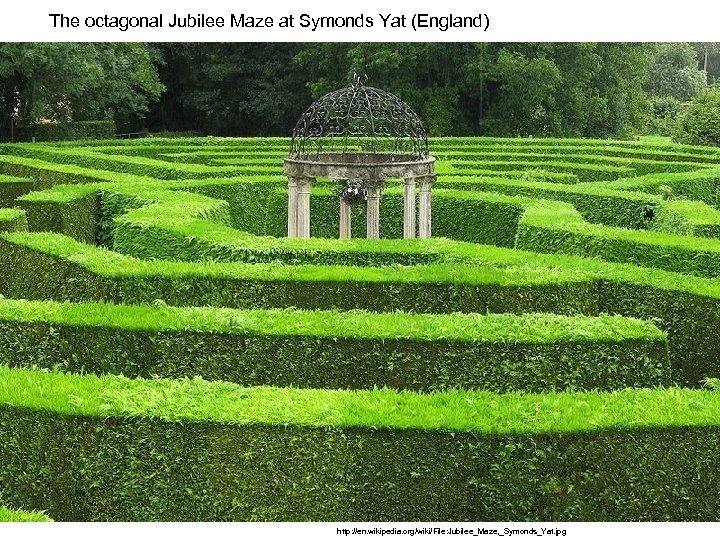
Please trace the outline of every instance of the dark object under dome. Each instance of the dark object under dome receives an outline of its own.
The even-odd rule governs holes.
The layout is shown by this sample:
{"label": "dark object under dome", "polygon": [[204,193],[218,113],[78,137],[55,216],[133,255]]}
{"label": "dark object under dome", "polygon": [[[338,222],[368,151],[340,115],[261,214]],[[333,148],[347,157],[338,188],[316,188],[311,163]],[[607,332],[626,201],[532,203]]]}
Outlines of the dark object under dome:
{"label": "dark object under dome", "polygon": [[314,102],[298,121],[293,131],[290,156],[297,157],[310,154],[329,153],[365,153],[400,154],[411,160],[423,160],[429,156],[427,133],[418,115],[404,102],[396,96],[383,90],[363,85],[367,77],[355,75],[352,86],[329,93]]}

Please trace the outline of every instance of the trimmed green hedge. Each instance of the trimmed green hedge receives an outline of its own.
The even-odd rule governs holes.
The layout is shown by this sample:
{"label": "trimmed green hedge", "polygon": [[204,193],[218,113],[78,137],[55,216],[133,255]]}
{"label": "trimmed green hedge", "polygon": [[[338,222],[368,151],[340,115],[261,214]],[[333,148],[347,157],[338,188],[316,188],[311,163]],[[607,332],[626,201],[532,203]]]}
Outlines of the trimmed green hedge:
{"label": "trimmed green hedge", "polygon": [[17,144],[3,148],[5,152],[17,156],[46,160],[60,164],[72,165],[94,169],[147,176],[165,180],[172,180],[186,178],[200,178],[222,176],[233,176],[237,175],[238,168],[229,166],[223,167],[213,167],[197,164],[171,163],[159,160],[137,156],[130,156],[105,154],[82,148],[59,148],[46,145],[24,144]]}
{"label": "trimmed green hedge", "polygon": [[33,189],[34,184],[33,179],[2,175],[0,173],[0,208],[5,207],[11,207],[15,205],[15,199],[29,192]]}
{"label": "trimmed green hedge", "polygon": [[162,300],[174,306],[207,305],[249,308],[298,307],[306,309],[364,309],[377,311],[454,312],[546,312],[593,315],[603,311],[652,320],[667,332],[674,382],[697,387],[702,377],[720,377],[720,369],[714,359],[720,356],[718,346],[710,329],[720,327],[720,320],[714,316],[720,297],[720,288],[714,280],[685,276],[679,281],[677,274],[572,257],[539,254],[478,245],[476,266],[438,265],[411,267],[286,266],[275,264],[234,264],[214,263],[194,264],[165,261],[142,261],[78,243],[57,234],[6,234],[0,241],[0,294],[17,298],[136,303]]}
{"label": "trimmed green hedge", "polygon": [[[276,264],[206,263],[202,265],[167,261],[143,261],[83,244],[61,235],[45,233],[0,236],[0,293],[15,298],[65,300],[76,302],[95,301],[111,301],[117,303],[150,303],[160,299],[170,305],[181,306],[203,305],[247,308],[360,309],[375,311],[407,311],[433,313],[469,312],[544,312],[594,315],[598,313],[597,284],[592,274],[580,270],[524,265],[506,267],[442,265],[408,267],[288,266]],[[487,252],[488,259],[497,258],[497,254]]]}
{"label": "trimmed green hedge", "polygon": [[20,510],[12,510],[3,506],[0,506],[0,522],[49,522],[54,521],[42,512],[32,512]]}
{"label": "trimmed green hedge", "polygon": [[566,253],[591,257],[598,256],[609,261],[659,268],[670,271],[707,277],[720,277],[720,240],[713,238],[696,238],[654,231],[637,231],[621,228],[588,224],[571,205],[557,206],[553,211],[536,206],[528,208],[519,223],[516,245],[519,249],[533,250],[551,253]]}
{"label": "trimmed green hedge", "polygon": [[446,388],[480,388],[503,392],[519,389],[537,392],[567,389],[616,389],[668,384],[671,380],[665,335],[650,323],[618,317],[572,317],[544,314],[453,315],[377,314],[362,312],[284,311],[122,306],[0,300],[0,362],[15,365],[61,366],[70,371],[114,373],[146,377],[153,375],[172,377],[195,376],[250,385],[262,384],[324,388],[369,388],[387,386],[425,391]]}
{"label": "trimmed green hedge", "polygon": [[113,139],[115,136],[115,123],[111,120],[92,120],[88,121],[64,122],[54,122],[38,124],[18,128],[18,139],[29,140],[34,137],[40,141],[57,140],[100,139]]}
{"label": "trimmed green hedge", "polygon": [[32,192],[19,198],[17,202],[20,207],[24,209],[27,217],[28,229],[32,231],[51,231],[61,233],[77,240],[91,244],[95,244],[97,239],[97,227],[100,211],[100,203],[96,185],[67,186],[61,185],[53,189],[51,193],[46,192]]}
{"label": "trimmed green hedge", "polygon": [[720,467],[717,419],[720,415],[720,397],[717,393],[676,389],[534,395],[447,392],[425,395],[385,390],[357,392],[239,387],[196,380],[131,380],[115,377],[76,376],[2,369],[0,376],[0,452],[0,489],[6,505],[45,509],[58,520],[169,520],[476,521],[718,521],[719,478],[707,472]]}
{"label": "trimmed green hedge", "polygon": [[0,232],[5,231],[13,232],[14,231],[27,231],[27,221],[25,212],[23,210],[15,208],[7,209],[9,208],[0,208]]}

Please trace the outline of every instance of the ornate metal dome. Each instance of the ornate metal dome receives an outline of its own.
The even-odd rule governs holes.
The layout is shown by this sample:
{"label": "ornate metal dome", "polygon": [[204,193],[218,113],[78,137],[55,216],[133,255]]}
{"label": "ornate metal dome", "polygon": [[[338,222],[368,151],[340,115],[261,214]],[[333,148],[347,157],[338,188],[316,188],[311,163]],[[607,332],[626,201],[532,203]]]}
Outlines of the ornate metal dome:
{"label": "ornate metal dome", "polygon": [[429,156],[427,132],[418,116],[407,104],[391,93],[364,85],[368,77],[355,75],[353,84],[349,87],[329,93],[314,102],[298,121],[293,131],[290,156],[297,157],[302,155],[322,153],[348,153],[361,152],[368,153],[397,154],[408,160],[422,160]]}

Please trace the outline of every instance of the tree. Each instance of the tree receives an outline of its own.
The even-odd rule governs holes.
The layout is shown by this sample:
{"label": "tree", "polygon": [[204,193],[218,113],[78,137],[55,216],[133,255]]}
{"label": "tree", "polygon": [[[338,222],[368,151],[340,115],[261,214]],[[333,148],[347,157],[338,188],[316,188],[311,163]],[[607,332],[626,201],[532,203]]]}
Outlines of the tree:
{"label": "tree", "polygon": [[144,116],[149,101],[158,98],[163,89],[157,78],[151,49],[145,44],[107,43],[1,43],[0,48],[0,123],[7,126],[12,119],[21,124],[31,124],[41,120],[64,121],[113,118],[121,123],[134,121]]}
{"label": "tree", "polygon": [[646,89],[653,95],[663,97],[671,97],[681,101],[687,101],[696,95],[707,86],[707,76],[706,71],[698,69],[698,62],[695,50],[689,43],[666,43],[659,46],[650,70]]}
{"label": "tree", "polygon": [[463,69],[475,50],[472,44],[422,43],[321,43],[305,45],[294,60],[307,74],[313,97],[318,97],[330,91],[346,86],[351,82],[353,73],[368,75],[368,85],[382,88],[395,94],[409,104],[423,119],[430,133],[434,136],[472,134],[472,111],[477,110],[477,98],[474,91],[467,86],[467,75]]}
{"label": "tree", "polygon": [[719,79],[720,79],[720,43],[705,43],[692,43],[690,44],[696,52],[699,64],[699,68],[707,73],[708,83],[713,83]]}
{"label": "tree", "polygon": [[508,136],[545,135],[552,135],[561,131],[561,121],[555,100],[562,77],[560,70],[554,61],[542,55],[528,56],[520,52],[504,48],[499,51],[496,62],[488,74],[488,80],[494,83],[494,91],[495,99],[491,102],[488,112],[489,119],[484,127],[495,134]]}
{"label": "tree", "polygon": [[625,136],[642,126],[647,109],[647,97],[642,87],[647,73],[650,47],[644,44],[528,43],[334,44],[309,45],[301,51],[297,59],[307,69],[314,94],[318,95],[347,84],[353,71],[367,73],[372,84],[388,89],[409,103],[423,118],[433,135],[460,135],[465,134],[567,136]]}
{"label": "tree", "polygon": [[168,43],[159,45],[163,60],[160,70],[162,82],[169,88],[152,112],[151,125],[156,129],[179,131],[191,130],[206,134],[238,136],[265,135],[287,135],[310,100],[310,93],[301,70],[293,61],[300,48],[300,44],[290,43]]}

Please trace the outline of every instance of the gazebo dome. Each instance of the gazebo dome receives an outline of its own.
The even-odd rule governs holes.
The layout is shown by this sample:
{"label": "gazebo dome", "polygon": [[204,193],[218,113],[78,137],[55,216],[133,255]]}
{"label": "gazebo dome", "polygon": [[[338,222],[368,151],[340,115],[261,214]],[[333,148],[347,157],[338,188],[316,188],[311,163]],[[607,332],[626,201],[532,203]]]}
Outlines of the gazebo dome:
{"label": "gazebo dome", "polygon": [[312,154],[344,154],[361,152],[365,154],[393,154],[404,161],[423,160],[429,156],[427,133],[418,115],[404,102],[396,96],[383,90],[363,85],[367,77],[355,76],[351,86],[327,94],[314,102],[298,121],[293,131],[290,157],[296,157]]}

